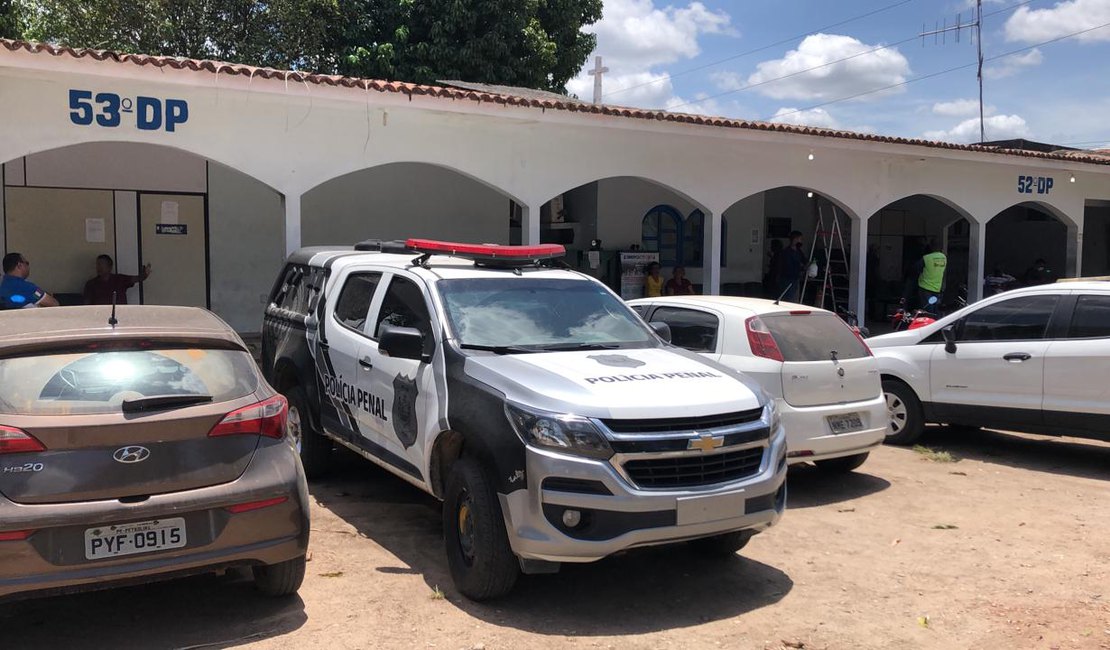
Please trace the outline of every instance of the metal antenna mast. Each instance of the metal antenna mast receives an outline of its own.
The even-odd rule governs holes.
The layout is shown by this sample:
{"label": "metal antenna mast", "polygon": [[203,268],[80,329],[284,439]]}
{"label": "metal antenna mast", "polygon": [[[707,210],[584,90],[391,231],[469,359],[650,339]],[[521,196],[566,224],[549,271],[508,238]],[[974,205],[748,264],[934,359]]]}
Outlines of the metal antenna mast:
{"label": "metal antenna mast", "polygon": [[983,58],[981,33],[982,23],[982,0],[976,0],[976,6],[973,20],[965,23],[962,19],[962,14],[958,14],[956,23],[948,27],[946,19],[943,24],[939,23],[935,24],[935,29],[927,31],[923,24],[921,35],[923,47],[927,36],[934,36],[934,44],[946,43],[946,37],[948,33],[955,32],[955,41],[959,44],[961,31],[972,30],[977,48],[977,74],[979,97],[980,143],[985,142],[985,129],[983,91]]}

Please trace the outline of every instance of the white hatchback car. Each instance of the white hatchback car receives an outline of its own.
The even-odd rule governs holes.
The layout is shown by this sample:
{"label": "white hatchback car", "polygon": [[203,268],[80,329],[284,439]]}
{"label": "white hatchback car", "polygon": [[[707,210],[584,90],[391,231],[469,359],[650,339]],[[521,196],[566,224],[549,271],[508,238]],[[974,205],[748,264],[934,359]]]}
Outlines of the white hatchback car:
{"label": "white hatchback car", "polygon": [[862,339],[832,312],[802,305],[728,296],[687,296],[638,299],[628,302],[647,322],[664,322],[670,327],[673,344],[703,355],[742,372],[758,382],[765,391],[776,398],[787,437],[788,457],[791,464],[814,461],[820,469],[845,472],[858,468],[887,434],[889,418],[875,359]]}
{"label": "white hatchback car", "polygon": [[867,339],[879,363],[892,420],[888,443],[911,444],[920,437],[926,422],[1021,431],[1031,433],[1110,439],[1110,282],[1060,282],[1010,291],[974,303],[926,327]]}

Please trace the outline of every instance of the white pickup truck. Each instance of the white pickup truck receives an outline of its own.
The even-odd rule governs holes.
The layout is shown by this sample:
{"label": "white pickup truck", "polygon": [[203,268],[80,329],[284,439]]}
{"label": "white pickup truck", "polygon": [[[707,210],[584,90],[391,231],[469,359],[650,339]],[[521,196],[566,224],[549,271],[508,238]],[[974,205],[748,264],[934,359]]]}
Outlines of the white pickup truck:
{"label": "white pickup truck", "polygon": [[561,562],[591,562],[628,548],[694,540],[706,550],[734,554],[752,535],[777,523],[785,507],[786,441],[773,400],[743,374],[669,344],[654,331],[605,286],[584,274],[553,267],[562,246],[507,247],[410,240],[403,242],[366,242],[353,248],[305,249],[292,255],[274,286],[264,324],[263,367],[267,379],[287,397],[303,464],[310,478],[326,471],[333,444],[343,445],[444,501],[443,514],[447,559],[458,590],[473,600],[508,593],[520,572],[553,572]]}

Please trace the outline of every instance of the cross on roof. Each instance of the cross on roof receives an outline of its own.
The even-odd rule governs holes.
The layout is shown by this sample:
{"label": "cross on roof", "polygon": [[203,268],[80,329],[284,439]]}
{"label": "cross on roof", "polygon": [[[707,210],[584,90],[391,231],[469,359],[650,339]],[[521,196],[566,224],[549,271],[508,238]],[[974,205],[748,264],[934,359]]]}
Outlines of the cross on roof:
{"label": "cross on roof", "polygon": [[602,57],[598,55],[595,59],[595,67],[587,73],[594,77],[594,84],[593,103],[597,104],[601,102],[602,94],[602,80],[604,73],[610,72],[608,68],[602,65]]}

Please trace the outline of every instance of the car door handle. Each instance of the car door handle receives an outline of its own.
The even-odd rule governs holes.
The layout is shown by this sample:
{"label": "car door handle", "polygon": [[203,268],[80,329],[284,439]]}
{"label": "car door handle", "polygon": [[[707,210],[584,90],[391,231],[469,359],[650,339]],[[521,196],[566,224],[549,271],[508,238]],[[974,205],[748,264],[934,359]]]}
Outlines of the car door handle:
{"label": "car door handle", "polygon": [[359,365],[366,369],[372,369],[373,365],[372,360],[368,357],[363,357],[359,359]]}
{"label": "car door handle", "polygon": [[1028,360],[1032,358],[1031,354],[1025,353],[1010,353],[1003,356],[1003,359],[1009,362],[1023,362]]}

